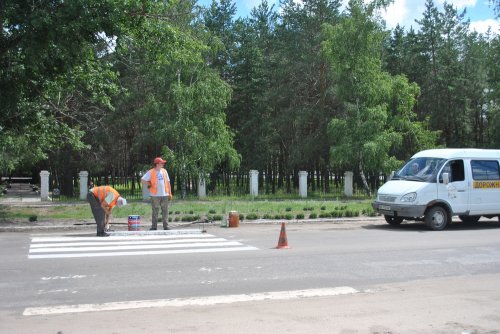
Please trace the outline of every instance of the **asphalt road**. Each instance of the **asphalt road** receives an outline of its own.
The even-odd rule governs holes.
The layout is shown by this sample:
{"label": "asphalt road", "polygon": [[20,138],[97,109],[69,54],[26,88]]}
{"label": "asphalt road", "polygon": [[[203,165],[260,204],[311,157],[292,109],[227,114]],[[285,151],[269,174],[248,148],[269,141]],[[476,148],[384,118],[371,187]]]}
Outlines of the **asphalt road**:
{"label": "asphalt road", "polygon": [[[94,231],[67,231],[11,233],[0,233],[0,333],[268,333],[272,332],[309,333],[500,333],[500,227],[496,218],[471,225],[458,223],[441,232],[428,231],[422,224],[406,224],[396,227],[381,223],[357,221],[338,223],[288,224],[286,228],[289,249],[276,249],[281,225],[273,224],[243,224],[238,228],[208,227],[204,238],[212,244],[207,252],[195,239],[181,250],[168,245],[154,253],[142,253],[117,244],[108,250],[107,245],[120,241],[115,237],[97,239],[94,253],[77,253],[69,250],[57,253],[58,244],[44,248],[49,237],[81,238],[83,243],[93,239]],[[58,258],[51,255],[73,253],[71,258]],[[107,256],[86,256],[81,254],[99,254],[107,252]],[[146,238],[144,244],[157,248]],[[121,253],[116,250],[120,247],[127,248]],[[46,258],[35,258],[40,253]]]}

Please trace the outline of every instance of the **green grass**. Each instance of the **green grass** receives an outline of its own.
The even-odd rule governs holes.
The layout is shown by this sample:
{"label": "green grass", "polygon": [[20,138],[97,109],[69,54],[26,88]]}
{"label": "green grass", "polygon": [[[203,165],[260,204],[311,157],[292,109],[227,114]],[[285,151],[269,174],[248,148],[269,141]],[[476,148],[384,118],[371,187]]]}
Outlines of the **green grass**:
{"label": "green grass", "polygon": [[[370,200],[353,201],[311,200],[261,200],[255,199],[231,200],[211,200],[207,201],[195,200],[175,200],[169,204],[170,219],[180,221],[188,219],[187,217],[219,217],[228,215],[230,211],[236,211],[248,220],[257,218],[290,219],[298,217],[307,219],[311,216],[323,217],[333,212],[343,212],[335,215],[338,217],[347,216],[354,212],[365,215],[372,212]],[[89,205],[83,201],[72,204],[55,203],[49,206],[34,206],[12,207],[0,204],[0,218],[9,219],[27,219],[36,215],[38,221],[54,219],[72,219],[76,220],[87,219],[92,219],[92,214]],[[151,217],[151,206],[149,202],[136,201],[129,201],[129,205],[122,207],[116,207],[113,211],[113,218],[126,218],[130,215],[138,215],[145,217]]]}

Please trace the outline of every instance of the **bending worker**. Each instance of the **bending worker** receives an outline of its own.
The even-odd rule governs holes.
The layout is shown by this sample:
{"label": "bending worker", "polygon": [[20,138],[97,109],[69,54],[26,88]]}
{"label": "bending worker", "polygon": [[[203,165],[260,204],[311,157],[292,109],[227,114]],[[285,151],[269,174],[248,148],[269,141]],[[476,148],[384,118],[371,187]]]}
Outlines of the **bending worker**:
{"label": "bending worker", "polygon": [[105,226],[110,224],[109,223],[112,211],[115,205],[120,206],[126,205],[127,203],[126,199],[120,196],[120,195],[115,189],[110,186],[98,186],[90,189],[87,195],[87,201],[89,202],[97,227],[97,236],[109,236],[109,234],[105,232]]}
{"label": "bending worker", "polygon": [[141,179],[144,186],[148,188],[151,196],[152,210],[152,225],[150,230],[157,230],[157,226],[158,212],[161,206],[163,226],[164,230],[169,230],[168,223],[168,201],[172,199],[172,194],[169,176],[168,173],[164,167],[166,162],[160,157],[154,158],[154,168],[150,169]]}

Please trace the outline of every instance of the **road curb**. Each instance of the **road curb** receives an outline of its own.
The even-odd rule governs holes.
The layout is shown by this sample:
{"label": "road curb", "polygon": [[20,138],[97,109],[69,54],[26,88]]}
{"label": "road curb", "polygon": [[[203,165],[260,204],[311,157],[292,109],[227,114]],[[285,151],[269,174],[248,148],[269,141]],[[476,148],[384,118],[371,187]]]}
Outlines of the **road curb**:
{"label": "road curb", "polygon": [[[65,223],[53,224],[49,222],[32,223],[33,225],[18,226],[26,223],[4,222],[0,222],[0,233],[5,232],[16,232],[55,231],[59,230],[66,231],[91,230],[95,231],[96,227],[95,223]],[[283,223],[291,225],[324,224],[335,224],[342,225],[360,223],[383,223],[383,217],[356,217],[354,218],[310,219],[296,220],[266,220],[262,219],[251,221],[240,221],[240,226],[265,225],[279,225]],[[194,226],[204,229],[204,227],[219,227],[233,229],[228,227],[222,227],[219,221],[204,223],[199,222],[177,223],[169,223],[170,228],[182,230]],[[123,223],[113,223],[112,226],[116,232],[127,232],[127,224]],[[132,232],[146,232],[146,230],[141,231],[129,231]],[[161,230],[156,231],[147,231],[150,232],[161,232]],[[145,224],[144,229],[148,228]]]}

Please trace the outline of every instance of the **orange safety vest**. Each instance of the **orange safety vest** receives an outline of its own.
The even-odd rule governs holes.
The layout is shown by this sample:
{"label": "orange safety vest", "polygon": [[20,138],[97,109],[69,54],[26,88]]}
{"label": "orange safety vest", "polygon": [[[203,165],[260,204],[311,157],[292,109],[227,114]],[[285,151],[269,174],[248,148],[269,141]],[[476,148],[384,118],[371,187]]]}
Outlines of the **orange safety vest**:
{"label": "orange safety vest", "polygon": [[[154,195],[157,194],[157,178],[155,168],[152,168],[150,171],[151,176],[150,185],[151,185],[149,189],[150,193]],[[170,181],[169,180],[167,171],[163,168],[162,167],[160,171],[163,175],[163,176],[165,187],[165,192],[167,195],[173,195],[171,191]]]}
{"label": "orange safety vest", "polygon": [[92,191],[94,195],[99,201],[100,203],[104,202],[104,200],[109,193],[109,192],[113,193],[114,197],[113,201],[108,205],[107,205],[110,209],[114,207],[115,206],[120,195],[115,189],[109,186],[96,186],[98,187],[94,187]]}

